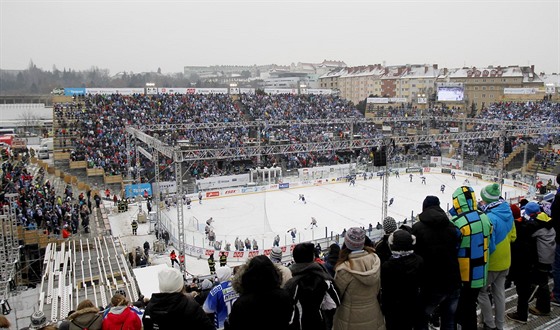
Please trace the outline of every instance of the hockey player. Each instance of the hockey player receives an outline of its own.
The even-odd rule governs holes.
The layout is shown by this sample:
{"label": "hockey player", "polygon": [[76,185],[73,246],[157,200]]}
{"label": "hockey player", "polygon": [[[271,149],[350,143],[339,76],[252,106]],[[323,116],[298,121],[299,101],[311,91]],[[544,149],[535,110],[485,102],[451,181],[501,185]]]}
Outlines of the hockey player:
{"label": "hockey player", "polygon": [[208,226],[212,226],[213,219],[211,216],[207,221],[206,219],[206,223]]}
{"label": "hockey player", "polygon": [[422,181],[421,183],[425,185],[426,185],[426,178],[427,177],[423,176],[421,177]]}
{"label": "hockey player", "polygon": [[470,181],[467,179],[465,179],[463,183],[464,186],[470,186]]}
{"label": "hockey player", "polygon": [[317,221],[315,217],[311,217],[311,219],[310,228],[317,227],[318,227],[317,225]]}
{"label": "hockey player", "polygon": [[208,240],[210,246],[214,246],[214,242],[216,238],[216,235],[213,230],[210,230],[207,236]]}
{"label": "hockey player", "polygon": [[350,185],[351,186],[355,186],[355,177],[351,177],[350,182],[349,186]]}
{"label": "hockey player", "polygon": [[305,205],[306,203],[306,202],[304,194],[299,194],[299,200],[301,200]]}
{"label": "hockey player", "polygon": [[394,200],[394,198],[390,198],[389,203],[388,207],[389,206],[391,206],[393,204]]}
{"label": "hockey player", "polygon": [[199,204],[202,204],[202,197],[203,199],[202,193],[200,190],[198,193]]}
{"label": "hockey player", "polygon": [[410,175],[409,173],[410,182],[412,182],[413,176],[412,172]]}
{"label": "hockey player", "polygon": [[451,176],[454,181],[456,178],[455,176],[456,174],[454,170],[452,173],[451,171]]}
{"label": "hockey player", "polygon": [[443,183],[440,188],[441,193],[444,193],[445,189],[445,187],[446,187]]}
{"label": "hockey player", "polygon": [[297,231],[295,227],[290,229],[286,232],[289,232],[292,238],[292,243],[295,243],[295,240]]}
{"label": "hockey player", "polygon": [[395,171],[395,176],[396,178],[400,178],[400,174],[398,170]]}
{"label": "hockey player", "polygon": [[187,209],[191,209],[191,202],[192,202],[191,198],[187,196],[185,201],[187,206]]}

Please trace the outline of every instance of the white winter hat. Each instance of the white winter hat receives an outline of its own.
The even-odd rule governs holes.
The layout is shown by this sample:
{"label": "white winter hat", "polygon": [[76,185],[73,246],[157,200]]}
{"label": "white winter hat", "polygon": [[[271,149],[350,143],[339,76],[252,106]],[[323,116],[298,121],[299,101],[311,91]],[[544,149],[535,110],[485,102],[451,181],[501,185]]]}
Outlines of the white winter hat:
{"label": "white winter hat", "polygon": [[232,275],[232,269],[228,266],[227,265],[222,267],[217,268],[216,273],[217,278],[220,283],[226,281],[230,280],[230,279]]}
{"label": "white winter hat", "polygon": [[174,268],[165,268],[158,273],[159,287],[161,293],[166,293],[181,292],[184,286],[184,282],[183,277],[180,271]]}

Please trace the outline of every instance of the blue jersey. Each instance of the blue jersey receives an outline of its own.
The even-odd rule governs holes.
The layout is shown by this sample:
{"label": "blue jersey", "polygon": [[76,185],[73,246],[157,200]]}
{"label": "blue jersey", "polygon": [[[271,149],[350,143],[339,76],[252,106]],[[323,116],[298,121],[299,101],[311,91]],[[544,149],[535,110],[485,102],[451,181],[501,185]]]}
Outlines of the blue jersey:
{"label": "blue jersey", "polygon": [[232,306],[238,297],[238,293],[234,291],[230,281],[225,281],[214,287],[210,292],[206,300],[203,305],[203,310],[207,313],[215,313],[215,324],[217,328],[224,328],[224,323],[228,316],[231,311]]}

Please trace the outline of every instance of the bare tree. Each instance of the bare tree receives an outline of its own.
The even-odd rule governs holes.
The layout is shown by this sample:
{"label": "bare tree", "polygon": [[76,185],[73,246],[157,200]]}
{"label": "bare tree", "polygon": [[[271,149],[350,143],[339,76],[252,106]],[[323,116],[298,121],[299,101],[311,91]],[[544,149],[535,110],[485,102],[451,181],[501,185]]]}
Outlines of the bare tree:
{"label": "bare tree", "polygon": [[27,132],[27,131],[34,132],[40,129],[41,123],[39,116],[33,114],[30,110],[26,110],[26,111],[20,114],[19,118],[22,124],[21,126],[24,131]]}

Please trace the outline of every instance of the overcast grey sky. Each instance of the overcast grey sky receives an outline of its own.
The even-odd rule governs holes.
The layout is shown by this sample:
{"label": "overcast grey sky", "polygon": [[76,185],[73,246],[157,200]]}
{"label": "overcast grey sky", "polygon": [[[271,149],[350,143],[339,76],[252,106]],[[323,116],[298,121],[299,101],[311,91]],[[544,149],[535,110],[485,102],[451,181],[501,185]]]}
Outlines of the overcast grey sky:
{"label": "overcast grey sky", "polygon": [[182,72],[185,65],[213,65],[220,64],[243,65],[276,63],[283,65],[300,62],[320,62],[325,59],[345,61],[348,66],[382,63],[395,64],[436,63],[443,67],[502,65],[534,65],[537,72],[560,72],[560,0],[540,1],[488,0],[394,1],[308,1],[243,1],[95,0],[0,0],[0,69],[25,69],[31,60],[39,67],[46,70],[68,68],[83,70],[93,66],[109,69],[112,74],[122,71],[136,72],[155,71],[159,66],[164,73]]}

